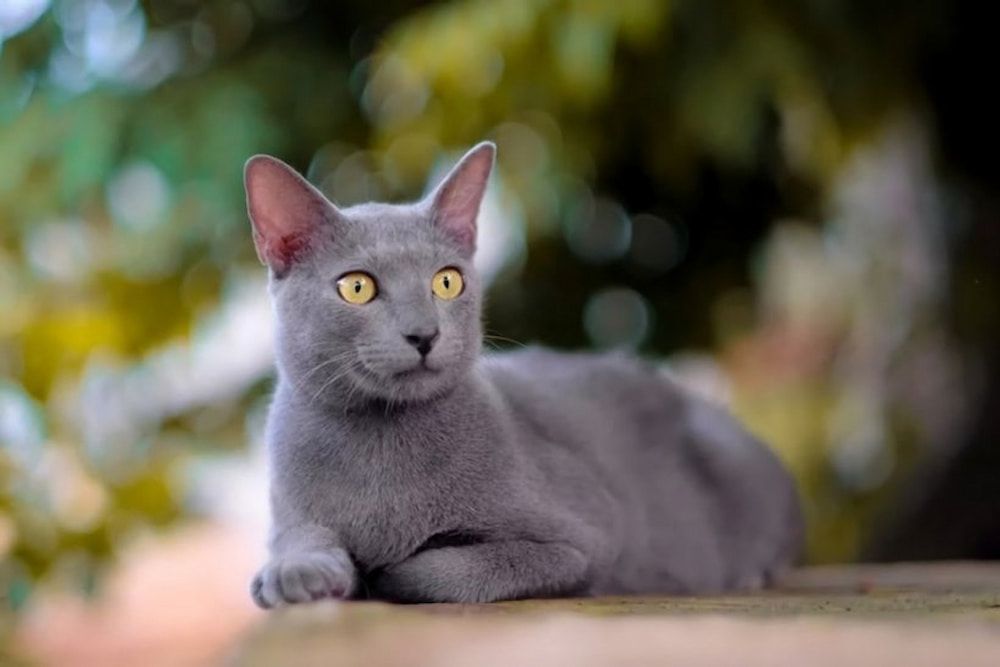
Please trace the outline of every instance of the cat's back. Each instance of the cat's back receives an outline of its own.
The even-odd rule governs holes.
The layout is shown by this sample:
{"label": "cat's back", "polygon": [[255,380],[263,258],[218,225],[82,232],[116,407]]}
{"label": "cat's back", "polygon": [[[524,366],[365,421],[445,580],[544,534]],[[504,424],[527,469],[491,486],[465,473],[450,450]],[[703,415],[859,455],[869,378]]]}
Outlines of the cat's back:
{"label": "cat's back", "polygon": [[650,362],[618,352],[604,353],[566,353],[531,346],[518,351],[483,357],[482,367],[506,406],[520,439],[520,446],[529,451],[528,456],[544,457],[553,449],[574,454],[581,465],[597,465],[605,476],[630,478],[651,452],[658,462],[674,454],[679,448],[686,399],[683,392],[674,385]]}
{"label": "cat's back", "polygon": [[662,418],[681,408],[684,393],[669,381],[656,365],[643,359],[620,352],[595,353],[563,352],[532,346],[521,350],[484,356],[483,366],[490,378],[500,391],[510,399],[529,396],[534,402],[544,404],[557,403],[562,411],[571,411],[576,404],[586,405],[590,414],[595,408],[607,408],[609,412],[621,407],[634,414],[650,409]]}

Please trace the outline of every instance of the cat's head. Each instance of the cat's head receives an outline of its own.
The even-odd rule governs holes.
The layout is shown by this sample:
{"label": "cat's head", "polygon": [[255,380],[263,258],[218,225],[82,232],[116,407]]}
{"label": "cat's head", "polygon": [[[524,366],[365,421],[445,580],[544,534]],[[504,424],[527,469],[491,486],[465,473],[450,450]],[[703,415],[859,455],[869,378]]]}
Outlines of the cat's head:
{"label": "cat's head", "polygon": [[281,375],[307,400],[350,407],[370,400],[395,404],[425,400],[450,390],[473,366],[481,345],[481,284],[473,266],[478,212],[494,161],[495,146],[484,142],[471,149],[437,187],[421,202],[400,205],[372,203],[339,209],[290,167],[271,156],[254,156],[245,166],[247,201],[258,256],[270,269],[270,285],[277,318],[277,358]]}

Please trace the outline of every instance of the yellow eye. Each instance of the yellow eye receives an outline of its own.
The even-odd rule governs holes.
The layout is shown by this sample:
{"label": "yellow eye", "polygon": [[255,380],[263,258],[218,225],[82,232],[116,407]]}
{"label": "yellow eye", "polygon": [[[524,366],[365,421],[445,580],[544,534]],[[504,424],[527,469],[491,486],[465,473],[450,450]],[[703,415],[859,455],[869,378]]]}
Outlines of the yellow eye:
{"label": "yellow eye", "polygon": [[351,272],[341,277],[337,282],[338,291],[341,297],[350,304],[361,305],[368,303],[377,296],[377,289],[374,279],[368,274],[361,272]]}
{"label": "yellow eye", "polygon": [[464,281],[460,272],[454,268],[446,268],[437,272],[432,280],[432,292],[439,298],[445,300],[452,300],[461,294],[464,288]]}

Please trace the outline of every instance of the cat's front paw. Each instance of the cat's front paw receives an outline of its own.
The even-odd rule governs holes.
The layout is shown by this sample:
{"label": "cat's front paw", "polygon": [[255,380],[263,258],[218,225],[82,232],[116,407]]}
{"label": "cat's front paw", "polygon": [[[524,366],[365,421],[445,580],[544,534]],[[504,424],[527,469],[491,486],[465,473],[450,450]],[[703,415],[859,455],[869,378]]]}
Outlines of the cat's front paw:
{"label": "cat's front paw", "polygon": [[346,552],[339,550],[333,552],[310,552],[284,555],[273,559],[259,571],[251,583],[251,594],[256,604],[261,608],[268,609],[281,605],[308,602],[325,598],[344,599],[350,595],[354,586],[354,568]]}

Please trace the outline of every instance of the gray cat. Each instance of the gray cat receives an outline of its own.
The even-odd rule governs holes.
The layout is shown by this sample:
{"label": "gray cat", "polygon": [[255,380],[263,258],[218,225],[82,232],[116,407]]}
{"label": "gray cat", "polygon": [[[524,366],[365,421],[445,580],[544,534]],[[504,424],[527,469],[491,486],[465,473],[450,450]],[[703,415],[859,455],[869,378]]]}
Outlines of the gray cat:
{"label": "gray cat", "polygon": [[760,585],[797,557],[803,526],[793,482],[772,454],[720,410],[680,390],[652,365],[621,354],[565,354],[538,348],[481,357],[481,284],[473,267],[478,209],[494,162],[495,146],[484,142],[473,148],[423,202],[401,205],[371,203],[340,210],[283,162],[263,155],[250,159],[244,175],[257,253],[270,268],[270,290],[276,312],[278,382],[268,421],[272,513],[271,558],[251,583],[252,597],[263,608],[324,598],[373,598],[404,602],[484,602],[518,598],[641,593],[702,593]]}

